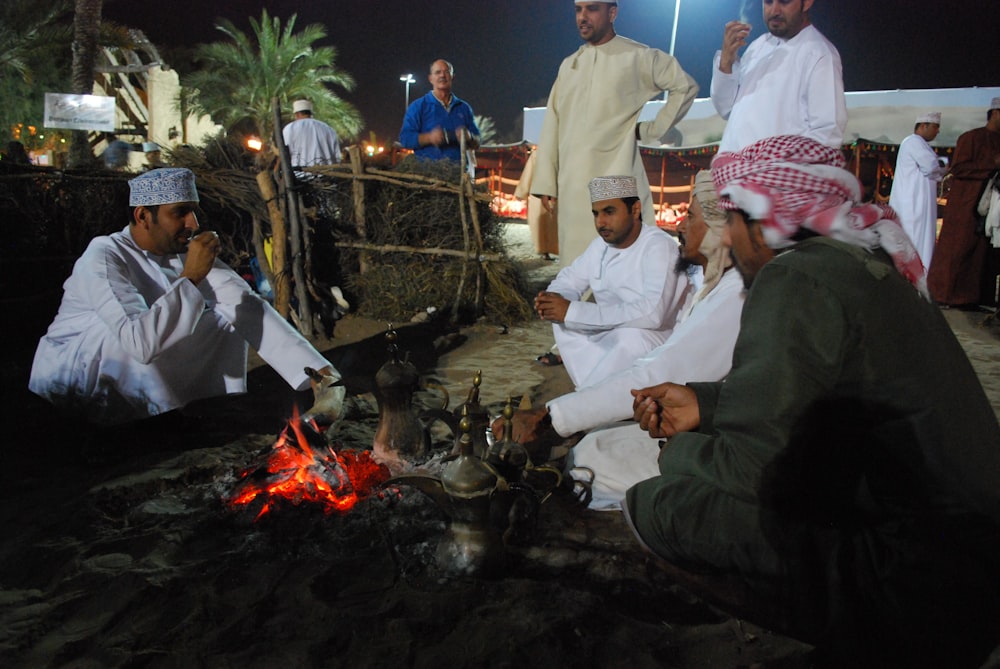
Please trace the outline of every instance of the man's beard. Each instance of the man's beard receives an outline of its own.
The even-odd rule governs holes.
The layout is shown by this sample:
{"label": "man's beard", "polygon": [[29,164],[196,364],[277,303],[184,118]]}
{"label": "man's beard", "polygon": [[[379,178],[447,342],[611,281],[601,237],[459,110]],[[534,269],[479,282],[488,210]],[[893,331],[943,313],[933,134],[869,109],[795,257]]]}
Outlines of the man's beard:
{"label": "man's beard", "polygon": [[679,255],[676,261],[674,269],[675,273],[680,274],[686,273],[689,269],[697,264],[683,255]]}

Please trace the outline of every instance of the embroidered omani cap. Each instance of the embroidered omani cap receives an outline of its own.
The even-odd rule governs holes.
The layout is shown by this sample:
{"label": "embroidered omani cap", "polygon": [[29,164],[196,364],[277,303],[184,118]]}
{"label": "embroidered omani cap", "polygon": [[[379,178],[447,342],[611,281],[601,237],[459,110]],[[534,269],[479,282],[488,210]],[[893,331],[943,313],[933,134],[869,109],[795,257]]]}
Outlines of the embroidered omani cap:
{"label": "embroidered omani cap", "polygon": [[592,202],[631,197],[638,197],[637,185],[634,177],[625,175],[616,175],[618,176],[597,177],[591,180],[589,187]]}
{"label": "embroidered omani cap", "polygon": [[1000,109],[1000,97],[994,97],[991,102],[989,109],[990,110],[996,109]]}
{"label": "embroidered omani cap", "polygon": [[129,181],[130,193],[129,206],[150,206],[183,202],[200,202],[195,183],[195,174],[187,168],[161,168],[152,170],[134,178]]}
{"label": "embroidered omani cap", "polygon": [[937,112],[931,112],[920,115],[916,118],[916,123],[930,123],[940,125],[941,121],[941,113]]}
{"label": "embroidered omani cap", "polygon": [[311,111],[313,110],[313,106],[311,102],[307,100],[297,100],[293,102],[293,112]]}

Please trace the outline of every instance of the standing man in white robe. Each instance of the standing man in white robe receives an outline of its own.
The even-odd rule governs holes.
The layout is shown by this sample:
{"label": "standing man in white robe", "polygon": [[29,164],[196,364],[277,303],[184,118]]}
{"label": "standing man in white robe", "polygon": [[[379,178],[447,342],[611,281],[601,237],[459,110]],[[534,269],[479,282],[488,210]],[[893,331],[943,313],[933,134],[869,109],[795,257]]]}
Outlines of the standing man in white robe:
{"label": "standing man in white robe", "polygon": [[940,128],[941,114],[935,112],[922,115],[917,118],[913,133],[905,138],[899,146],[889,204],[898,215],[902,226],[913,242],[926,269],[930,267],[937,234],[937,204],[938,184],[944,177],[946,169],[929,143],[937,137]]}
{"label": "standing man in white robe", "polygon": [[[535,309],[540,318],[552,322],[554,335],[566,371],[577,388],[587,386],[629,366],[635,360],[662,343],[669,335],[690,293],[686,274],[677,275],[672,270],[679,255],[677,242],[658,227],[642,225],[642,210],[635,179],[629,175],[594,178],[589,184],[593,221],[599,235],[571,265],[562,269],[546,289],[535,298]],[[580,299],[589,289],[593,292],[593,302]]]}
{"label": "standing man in white robe", "polygon": [[737,151],[761,139],[782,135],[802,135],[834,148],[841,146],[847,121],[847,113],[840,55],[836,48],[811,24],[808,13],[815,0],[762,0],[763,16],[768,32],[754,40],[740,59],[737,52],[745,45],[751,29],[750,23],[731,21],[725,25],[722,49],[715,54],[711,90],[712,105],[727,122],[718,151]]}
{"label": "standing man in white robe", "polygon": [[283,141],[289,149],[291,164],[294,168],[336,164],[341,161],[342,154],[338,136],[335,130],[327,124],[312,117],[313,105],[309,100],[295,100],[293,104],[294,120],[282,128]]}
{"label": "standing man in white robe", "polygon": [[[655,225],[655,212],[637,140],[658,145],[659,139],[685,115],[697,94],[698,86],[673,57],[661,51],[617,35],[613,25],[618,11],[617,2],[592,0],[587,2],[575,2],[577,28],[584,43],[579,50],[563,61],[549,96],[539,144],[536,170],[532,180],[531,193],[539,197],[547,209],[556,213],[559,236],[559,259],[562,266],[568,266],[584,251],[592,238],[592,232],[585,223],[588,219],[586,185],[594,177],[610,174],[629,174],[635,177],[642,193],[643,220],[649,225]],[[661,92],[668,92],[666,103],[653,121],[636,123],[645,103]]]}
{"label": "standing man in white robe", "polygon": [[630,390],[657,384],[670,377],[684,378],[685,382],[722,380],[730,370],[745,293],[741,275],[733,270],[729,247],[722,242],[726,214],[718,207],[718,198],[709,170],[697,174],[688,216],[680,225],[681,255],[675,271],[682,274],[691,263],[704,269],[704,281],[690,308],[665,342],[623,370],[593,384],[548,401],[542,409],[515,412],[513,433],[523,438],[553,441],[558,437],[566,438],[584,431],[588,432],[571,450],[568,462],[570,472],[582,475],[584,467],[593,472],[591,509],[617,509],[628,488],[642,480],[658,475],[657,458],[660,448],[659,440],[649,436],[633,420],[633,398]]}
{"label": "standing man in white robe", "polygon": [[199,399],[246,391],[248,343],[297,391],[310,388],[310,369],[332,381],[339,376],[331,365],[233,270],[216,258],[221,245],[216,232],[200,232],[195,210],[199,200],[193,172],[185,168],[154,169],[129,181],[132,219],[122,231],[93,239],[66,281],[58,314],[37,346],[28,388],[56,405],[99,425],[116,425],[161,414]]}

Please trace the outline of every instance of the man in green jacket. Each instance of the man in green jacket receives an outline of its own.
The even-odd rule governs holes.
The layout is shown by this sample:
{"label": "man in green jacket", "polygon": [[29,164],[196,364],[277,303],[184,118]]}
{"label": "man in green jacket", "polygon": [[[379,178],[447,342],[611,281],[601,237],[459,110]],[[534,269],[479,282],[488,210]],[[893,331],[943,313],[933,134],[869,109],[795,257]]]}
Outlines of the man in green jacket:
{"label": "man in green jacket", "polygon": [[623,506],[638,539],[676,573],[713,599],[818,646],[817,660],[835,666],[978,666],[1000,640],[1000,426],[970,363],[938,309],[928,299],[924,274],[912,245],[888,208],[861,204],[858,180],[844,169],[843,154],[803,137],[767,138],[737,153],[722,153],[712,162],[713,177],[728,213],[727,231],[737,265],[749,289],[729,377],[722,383],[665,384],[635,391],[635,418],[652,436],[669,438],[658,459],[660,475],[630,488]]}

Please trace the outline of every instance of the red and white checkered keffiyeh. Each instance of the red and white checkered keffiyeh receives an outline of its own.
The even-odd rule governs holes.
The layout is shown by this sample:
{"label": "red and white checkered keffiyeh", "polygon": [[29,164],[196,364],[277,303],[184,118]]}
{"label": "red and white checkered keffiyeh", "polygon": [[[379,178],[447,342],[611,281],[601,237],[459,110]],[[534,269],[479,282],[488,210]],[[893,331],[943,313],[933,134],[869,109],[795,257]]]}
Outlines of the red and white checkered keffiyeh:
{"label": "red and white checkered keffiyeh", "polygon": [[889,254],[898,270],[929,300],[925,269],[911,241],[899,224],[895,212],[887,206],[861,202],[861,189],[857,178],[844,168],[846,161],[841,151],[802,136],[779,136],[761,140],[737,152],[722,152],[713,159],[711,169],[713,179],[721,198],[719,206],[725,209],[741,209],[761,224],[766,243],[773,248],[782,248],[795,243],[790,240],[800,228],[868,249],[881,247]]}

